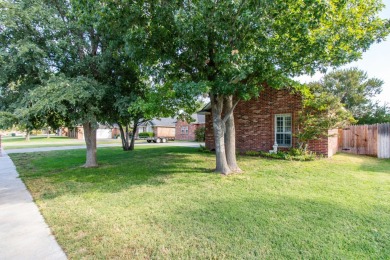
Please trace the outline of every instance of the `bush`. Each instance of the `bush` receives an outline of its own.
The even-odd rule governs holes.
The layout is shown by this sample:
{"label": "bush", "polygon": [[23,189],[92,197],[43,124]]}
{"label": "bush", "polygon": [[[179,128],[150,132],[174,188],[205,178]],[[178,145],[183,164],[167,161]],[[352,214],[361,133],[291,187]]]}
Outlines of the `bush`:
{"label": "bush", "polygon": [[246,150],[245,155],[250,156],[260,156],[260,152],[254,151],[247,151]]}
{"label": "bush", "polygon": [[307,153],[306,154],[301,152],[302,151],[298,149],[294,149],[292,152],[292,148],[289,152],[278,151],[277,153],[259,152],[260,156],[268,158],[277,159],[287,160],[302,161],[312,161],[316,159],[317,158],[316,154],[311,152]]}
{"label": "bush", "polygon": [[292,148],[289,150],[289,154],[292,156],[299,156],[305,154],[304,150],[302,149],[296,148]]}
{"label": "bush", "polygon": [[141,132],[143,133],[139,133],[138,135],[140,138],[144,138],[153,137],[154,135],[154,133],[152,132]]}
{"label": "bush", "polygon": [[268,158],[278,159],[289,160],[291,157],[288,153],[280,151],[276,152],[278,153],[273,153],[265,152],[261,151],[260,153],[259,151],[260,156]]}
{"label": "bush", "polygon": [[206,141],[205,140],[205,127],[200,127],[196,129],[195,132],[195,141],[202,142]]}
{"label": "bush", "polygon": [[312,161],[316,159],[317,157],[315,153],[307,153],[309,154],[299,155],[301,156],[296,156],[292,157],[292,160],[303,161]]}

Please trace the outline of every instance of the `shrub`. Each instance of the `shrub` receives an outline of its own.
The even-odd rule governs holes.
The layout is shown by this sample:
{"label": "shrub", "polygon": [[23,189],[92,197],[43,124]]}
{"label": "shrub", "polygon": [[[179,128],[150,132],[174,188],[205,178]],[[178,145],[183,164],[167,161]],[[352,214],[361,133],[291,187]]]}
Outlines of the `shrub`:
{"label": "shrub", "polygon": [[195,132],[195,141],[202,142],[206,141],[205,140],[205,127],[200,127],[196,129]]}
{"label": "shrub", "polygon": [[273,153],[265,152],[261,151],[260,153],[259,151],[259,155],[263,157],[271,158],[276,159],[282,159],[286,160],[290,159],[290,155],[284,152],[280,151],[276,152],[278,153]]}
{"label": "shrub", "polygon": [[292,148],[289,150],[289,154],[292,156],[299,156],[305,154],[305,151],[302,149],[296,148]]}
{"label": "shrub", "polygon": [[153,137],[154,135],[154,133],[152,132],[141,132],[143,133],[139,133],[138,135],[140,138],[144,138]]}
{"label": "shrub", "polygon": [[254,151],[247,151],[246,150],[245,155],[250,156],[260,156],[260,152]]}
{"label": "shrub", "polygon": [[277,153],[259,152],[260,156],[268,158],[277,159],[287,160],[302,161],[311,161],[316,159],[317,158],[316,154],[311,152],[305,153],[301,153],[301,150],[297,149],[296,150],[287,152],[279,151]]}

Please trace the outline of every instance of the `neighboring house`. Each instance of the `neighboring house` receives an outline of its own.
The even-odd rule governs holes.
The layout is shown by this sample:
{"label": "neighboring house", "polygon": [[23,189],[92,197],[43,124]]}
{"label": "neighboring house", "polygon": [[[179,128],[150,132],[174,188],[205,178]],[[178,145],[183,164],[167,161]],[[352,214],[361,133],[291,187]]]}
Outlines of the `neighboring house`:
{"label": "neighboring house", "polygon": [[[294,135],[297,131],[297,125],[298,113],[302,108],[302,99],[300,95],[291,93],[286,89],[278,90],[267,87],[264,91],[261,92],[259,98],[246,101],[240,101],[237,105],[234,111],[234,116],[236,135],[236,149],[241,152],[253,150],[254,151],[267,151],[272,150],[275,142],[278,144],[278,149],[285,150],[292,147],[296,147],[297,141]],[[329,157],[336,153],[338,148],[338,143],[337,130],[329,130],[330,136],[310,141],[308,147],[309,150]],[[199,113],[206,114],[206,147],[212,150],[215,149],[212,118],[211,111],[211,105],[209,104]]]}
{"label": "neighboring house", "polygon": [[154,119],[140,124],[137,130],[136,138],[138,138],[138,134],[144,132],[153,132],[155,137],[165,137],[170,139],[174,139],[175,137],[175,127],[176,119],[172,118],[161,118],[159,119]]}
{"label": "neighboring house", "polygon": [[[105,125],[99,124],[99,128],[97,129],[96,138],[99,139],[105,139],[116,138],[114,137],[120,134],[120,132],[117,125],[115,125],[111,127]],[[79,139],[84,139],[84,131],[82,126],[78,126],[76,127],[71,128],[65,127],[63,127],[58,130],[58,135],[62,136],[66,136],[70,138]]]}
{"label": "neighboring house", "polygon": [[75,139],[80,139],[78,140],[84,139],[84,131],[82,126],[77,126],[75,127],[61,127],[58,129],[57,130],[57,135],[60,136],[67,137]]}
{"label": "neighboring house", "polygon": [[99,125],[99,128],[97,129],[96,138],[99,139],[109,139],[113,138],[113,129],[115,129],[114,127],[105,125]]}
{"label": "neighboring house", "polygon": [[196,139],[195,136],[195,130],[201,127],[205,127],[205,115],[203,114],[193,114],[191,116],[193,120],[192,122],[188,123],[187,121],[177,120],[176,125],[176,135],[175,139],[178,140],[182,140],[193,141]]}

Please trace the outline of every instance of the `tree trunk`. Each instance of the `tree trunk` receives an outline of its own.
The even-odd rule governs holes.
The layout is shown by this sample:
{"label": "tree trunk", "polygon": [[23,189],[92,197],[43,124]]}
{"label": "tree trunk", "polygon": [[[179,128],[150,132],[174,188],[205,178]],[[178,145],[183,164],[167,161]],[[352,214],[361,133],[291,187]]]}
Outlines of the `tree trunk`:
{"label": "tree trunk", "polygon": [[47,138],[50,138],[50,128],[47,128]]}
{"label": "tree trunk", "polygon": [[222,119],[223,101],[223,96],[212,94],[211,97],[212,114],[213,118],[214,137],[215,141],[216,161],[216,172],[218,172],[226,175],[232,173],[227,163],[226,157],[224,137],[225,131],[225,124]]}
{"label": "tree trunk", "polygon": [[307,153],[308,143],[305,143],[304,146],[303,151],[306,156]]}
{"label": "tree trunk", "polygon": [[128,124],[126,124],[125,131],[125,151],[129,151],[130,148],[129,145],[130,147],[129,142],[129,128]]}
{"label": "tree trunk", "polygon": [[139,120],[135,120],[134,123],[132,134],[130,146],[130,150],[134,150],[135,140],[135,135],[137,131],[138,125]]}
{"label": "tree trunk", "polygon": [[121,134],[122,147],[123,151],[129,151],[130,145],[129,146],[128,135],[128,125],[126,125],[125,131],[120,123],[118,123],[118,124]]}
{"label": "tree trunk", "polygon": [[91,122],[86,122],[88,123],[83,123],[84,133],[85,140],[87,149],[86,154],[86,162],[83,166],[87,168],[93,167],[97,167],[98,166],[97,161],[97,146],[96,137],[97,129],[93,126]]}
{"label": "tree trunk", "polygon": [[30,130],[28,129],[26,130],[25,141],[30,141]]}
{"label": "tree trunk", "polygon": [[[227,116],[225,127],[226,128],[225,133],[224,142],[225,140],[226,157],[227,163],[231,171],[236,172],[242,172],[242,171],[239,167],[236,160],[236,149],[235,128],[233,112],[233,97],[231,94],[230,96],[226,96],[224,99],[224,116]],[[230,115],[226,114],[230,113]]]}
{"label": "tree trunk", "polygon": [[125,143],[124,136],[125,136],[123,128],[121,124],[119,123],[117,123],[119,127],[120,133],[121,133],[120,136],[122,144],[122,149],[125,150]]}

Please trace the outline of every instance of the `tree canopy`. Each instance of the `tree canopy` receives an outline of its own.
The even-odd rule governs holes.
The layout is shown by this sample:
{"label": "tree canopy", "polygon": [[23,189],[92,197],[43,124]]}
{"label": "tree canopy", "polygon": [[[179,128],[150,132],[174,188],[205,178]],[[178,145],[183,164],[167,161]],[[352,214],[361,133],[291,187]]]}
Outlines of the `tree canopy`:
{"label": "tree canopy", "polygon": [[390,123],[390,105],[386,103],[381,105],[377,103],[369,103],[369,104],[362,108],[362,110],[356,118],[358,124],[367,124],[386,123]]}
{"label": "tree canopy", "polygon": [[[234,122],[233,113],[236,102],[258,96],[264,83],[275,88],[294,84],[291,77],[320,70],[324,70],[330,66],[335,67],[359,59],[363,51],[367,50],[372,43],[382,40],[389,32],[389,21],[379,17],[378,12],[384,7],[380,1],[307,1],[303,0],[275,1],[219,1],[198,0],[194,1],[141,1],[138,6],[141,11],[139,26],[129,29],[128,45],[133,47],[133,52],[150,50],[159,63],[158,71],[162,73],[165,80],[173,82],[176,89],[182,92],[196,94],[208,91],[211,101],[216,149],[216,170],[226,174],[239,170],[235,158]],[[141,39],[144,45],[134,44]]]}
{"label": "tree canopy", "polygon": [[324,91],[338,98],[345,107],[352,112],[354,116],[358,117],[365,106],[369,105],[373,97],[381,93],[382,89],[383,81],[376,78],[369,78],[367,73],[357,68],[350,68],[348,69],[335,70],[325,75],[320,81],[311,83],[309,85],[314,92],[320,91],[320,92]]}

